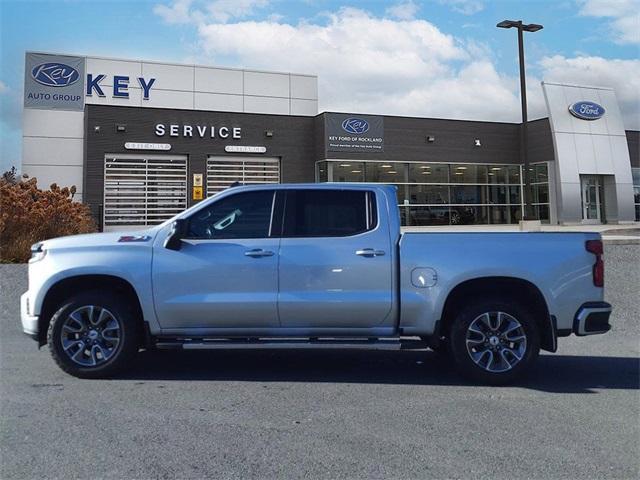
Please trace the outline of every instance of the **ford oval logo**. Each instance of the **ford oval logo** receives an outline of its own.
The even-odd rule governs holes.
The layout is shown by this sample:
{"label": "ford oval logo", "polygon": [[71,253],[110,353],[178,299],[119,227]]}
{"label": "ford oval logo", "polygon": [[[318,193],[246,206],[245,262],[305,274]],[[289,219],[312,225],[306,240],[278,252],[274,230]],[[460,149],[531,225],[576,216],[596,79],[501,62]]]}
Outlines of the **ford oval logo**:
{"label": "ford oval logo", "polygon": [[358,134],[363,134],[369,130],[369,125],[367,121],[363,119],[355,118],[348,118],[342,122],[342,129],[347,132],[353,134],[360,135]]}
{"label": "ford oval logo", "polygon": [[55,62],[51,63],[45,63],[35,66],[32,70],[31,74],[33,79],[37,82],[43,85],[53,87],[63,87],[71,85],[77,82],[80,76],[78,71],[74,68],[65,64]]}
{"label": "ford oval logo", "polygon": [[594,102],[580,101],[573,104],[569,106],[569,110],[572,115],[578,118],[586,120],[595,120],[600,118],[605,114],[605,109],[600,105]]}

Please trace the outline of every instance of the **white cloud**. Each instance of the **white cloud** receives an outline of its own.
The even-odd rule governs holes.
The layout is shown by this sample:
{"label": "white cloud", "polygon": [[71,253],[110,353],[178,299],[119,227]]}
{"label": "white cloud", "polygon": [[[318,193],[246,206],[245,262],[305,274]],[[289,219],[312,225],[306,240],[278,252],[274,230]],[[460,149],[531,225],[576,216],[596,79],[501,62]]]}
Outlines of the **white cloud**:
{"label": "white cloud", "polygon": [[478,13],[484,9],[484,3],[479,0],[437,0],[440,4],[448,6],[453,10],[459,13],[466,15],[472,15]]}
{"label": "white cloud", "polygon": [[585,56],[573,58],[567,58],[558,55],[551,57],[546,57],[540,62],[546,80],[572,83],[582,85],[604,86],[613,88],[620,106],[626,129],[640,129],[640,60],[605,59],[601,57]]}
{"label": "white cloud", "polygon": [[[360,9],[344,8],[309,21],[289,24],[276,17],[261,21],[238,21],[226,23],[212,21],[196,24],[203,56],[200,60],[222,65],[317,74],[319,83],[319,110],[400,115],[518,122],[520,118],[519,83],[517,76],[502,75],[497,71],[490,48],[486,45],[445,34],[430,22],[419,19],[403,20],[375,16]],[[547,115],[540,85],[540,79],[565,81],[579,84],[612,86],[616,91],[628,128],[637,128],[639,101],[640,62],[581,56],[570,58],[549,56],[529,71],[527,81],[530,118],[538,118]]]}
{"label": "white cloud", "polygon": [[352,111],[433,117],[489,119],[518,121],[517,81],[498,75],[483,46],[459,40],[442,32],[426,20],[398,20],[376,17],[360,9],[344,8],[323,17],[324,23],[301,22],[296,25],[265,21],[256,22],[212,23],[200,26],[198,30],[203,50],[212,62],[248,66],[255,68],[318,74],[320,110]]}
{"label": "white cloud", "polygon": [[579,14],[584,16],[612,18],[609,24],[615,42],[621,44],[640,44],[640,0],[579,0],[580,9]]}
{"label": "white cloud", "polygon": [[241,18],[253,15],[257,10],[268,5],[268,0],[215,0],[207,2],[195,2],[192,0],[173,0],[172,4],[156,4],[152,10],[168,24],[181,24],[192,23],[201,24],[208,21],[222,22],[226,22],[234,18]]}
{"label": "white cloud", "polygon": [[215,0],[206,7],[212,18],[217,21],[226,22],[233,18],[240,18],[252,15],[256,9],[264,7],[268,4],[268,0]]}
{"label": "white cloud", "polygon": [[397,4],[390,7],[386,9],[386,14],[391,17],[402,20],[410,20],[414,18],[419,9],[419,6],[411,0],[406,2]]}
{"label": "white cloud", "polygon": [[9,88],[5,83],[0,80],[0,95],[4,94],[9,92]]}
{"label": "white cloud", "polygon": [[154,13],[162,18],[167,24],[180,24],[189,23],[194,19],[190,10],[191,8],[192,0],[174,0],[174,2],[169,6],[162,4],[155,5],[153,9]]}

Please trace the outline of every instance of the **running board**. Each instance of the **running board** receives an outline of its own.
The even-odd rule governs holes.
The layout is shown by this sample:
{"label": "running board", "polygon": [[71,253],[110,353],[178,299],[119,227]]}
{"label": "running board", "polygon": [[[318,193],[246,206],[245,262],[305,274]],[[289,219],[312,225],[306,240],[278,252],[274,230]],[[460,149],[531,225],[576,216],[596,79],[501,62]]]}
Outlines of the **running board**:
{"label": "running board", "polygon": [[171,339],[159,338],[155,346],[160,349],[206,350],[219,349],[229,350],[234,349],[356,349],[379,350],[422,349],[427,348],[427,343],[420,340],[406,340],[396,337],[392,338],[378,338],[374,339],[350,338],[264,338],[238,339],[223,339],[207,338],[201,339],[185,338],[179,339],[175,338]]}

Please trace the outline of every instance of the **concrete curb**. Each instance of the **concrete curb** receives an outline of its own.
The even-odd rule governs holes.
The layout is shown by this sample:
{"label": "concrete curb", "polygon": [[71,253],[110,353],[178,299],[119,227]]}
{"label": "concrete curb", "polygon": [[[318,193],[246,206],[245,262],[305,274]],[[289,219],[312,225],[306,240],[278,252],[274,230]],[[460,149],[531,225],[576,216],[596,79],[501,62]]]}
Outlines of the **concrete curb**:
{"label": "concrete curb", "polygon": [[625,239],[621,238],[614,238],[608,239],[607,237],[603,237],[603,241],[605,244],[612,245],[640,245],[640,238],[629,238]]}

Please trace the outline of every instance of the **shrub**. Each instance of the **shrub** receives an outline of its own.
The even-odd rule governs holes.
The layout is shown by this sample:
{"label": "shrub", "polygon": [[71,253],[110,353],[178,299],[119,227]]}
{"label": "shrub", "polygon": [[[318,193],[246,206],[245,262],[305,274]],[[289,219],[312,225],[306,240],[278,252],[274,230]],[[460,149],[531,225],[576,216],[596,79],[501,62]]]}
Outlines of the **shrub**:
{"label": "shrub", "polygon": [[30,246],[39,241],[61,236],[93,232],[97,230],[88,206],[72,200],[76,190],[75,186],[62,188],[53,183],[48,191],[37,188],[37,179],[25,177],[21,180],[16,179],[15,167],[0,177],[0,261],[5,263],[10,262],[26,262],[30,256]]}

